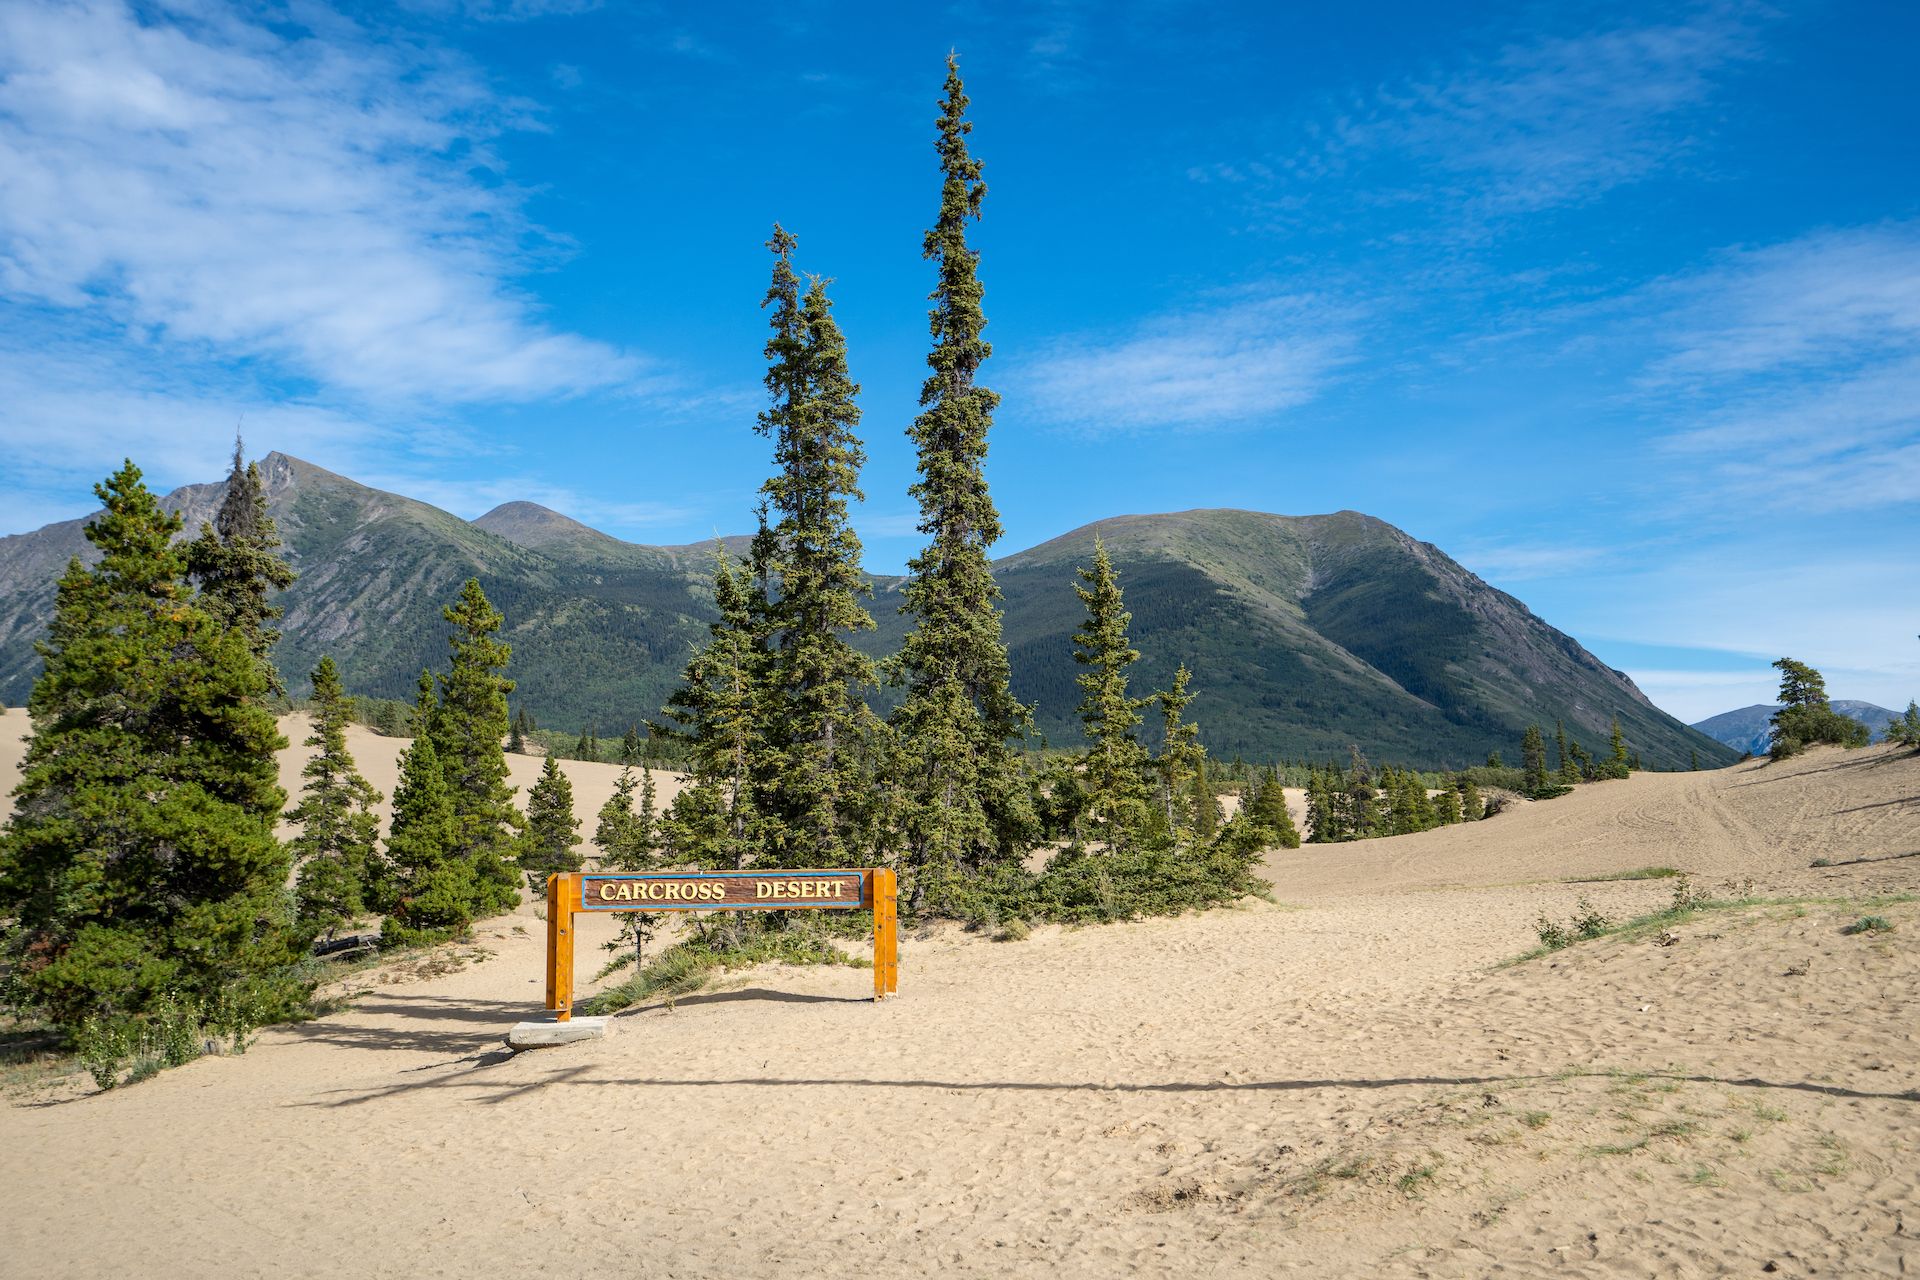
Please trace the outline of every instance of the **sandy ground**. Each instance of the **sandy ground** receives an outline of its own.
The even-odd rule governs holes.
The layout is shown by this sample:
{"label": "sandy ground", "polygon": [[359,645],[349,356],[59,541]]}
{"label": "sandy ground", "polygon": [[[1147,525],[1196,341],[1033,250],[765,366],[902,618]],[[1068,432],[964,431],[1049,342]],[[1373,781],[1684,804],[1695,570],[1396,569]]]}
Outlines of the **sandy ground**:
{"label": "sandy ground", "polygon": [[[1882,907],[1894,933],[1841,935],[1858,908],[1825,903],[1706,914],[1660,938],[1594,941],[1513,967],[1542,911],[1564,919],[1582,896],[1617,918],[1665,904],[1672,881],[1566,882],[1654,864],[1687,869],[1706,887],[1749,878],[1763,895],[1821,898],[1920,890],[1920,758],[1875,749],[1594,786],[1478,824],[1383,841],[1276,853],[1270,869],[1277,899],[1199,916],[993,942],[944,929],[903,940],[900,997],[874,1006],[858,971],[761,969],[722,989],[620,1016],[609,1040],[507,1056],[502,1033],[539,1005],[540,925],[530,911],[490,923],[446,960],[357,975],[354,1008],[106,1095],[77,1079],[6,1100],[0,1130],[11,1173],[0,1214],[0,1275],[468,1275],[521,1269],[589,1275],[1490,1276],[1902,1275],[1920,1270],[1920,903]],[[585,815],[611,790],[612,767],[567,765]],[[393,742],[355,738],[366,771],[389,791]]]}

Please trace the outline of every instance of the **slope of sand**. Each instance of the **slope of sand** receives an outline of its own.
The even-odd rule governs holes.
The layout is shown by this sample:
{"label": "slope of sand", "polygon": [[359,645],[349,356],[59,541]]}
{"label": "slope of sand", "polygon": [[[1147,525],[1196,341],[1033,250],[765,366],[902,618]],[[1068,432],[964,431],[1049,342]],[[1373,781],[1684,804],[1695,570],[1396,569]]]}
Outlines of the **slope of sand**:
{"label": "slope of sand", "polygon": [[1509,968],[1541,911],[1565,918],[1582,895],[1616,918],[1662,905],[1672,882],[1565,880],[1663,864],[1777,896],[1828,897],[1920,890],[1920,758],[1876,749],[1697,774],[1635,776],[1464,828],[1274,855],[1275,904],[995,944],[946,929],[904,939],[900,997],[875,1007],[855,970],[759,970],[723,989],[620,1016],[609,1040],[508,1057],[499,1037],[539,1003],[540,924],[529,911],[487,925],[449,960],[356,976],[354,1008],[106,1095],[76,1081],[0,1108],[0,1138],[14,1171],[0,1225],[0,1271],[12,1274],[499,1274],[515,1268],[588,1275],[1484,1276],[1899,1275],[1920,1264],[1920,905],[1881,906],[1895,932],[1842,936],[1856,909],[1820,904],[1702,915],[1663,938],[1603,939]]}

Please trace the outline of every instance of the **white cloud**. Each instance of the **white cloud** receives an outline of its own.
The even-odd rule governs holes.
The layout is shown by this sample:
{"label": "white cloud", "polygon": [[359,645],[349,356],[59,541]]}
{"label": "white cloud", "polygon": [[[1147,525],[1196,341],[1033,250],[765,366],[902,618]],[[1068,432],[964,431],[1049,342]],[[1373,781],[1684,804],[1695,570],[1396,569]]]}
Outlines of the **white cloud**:
{"label": "white cloud", "polygon": [[1920,352],[1920,223],[1890,223],[1876,226],[1819,231],[1783,244],[1730,252],[1707,271],[1665,283],[1652,292],[1672,302],[1675,327],[1670,350],[1652,367],[1656,379],[1677,381],[1763,375],[1812,366],[1854,366],[1885,355]]}
{"label": "white cloud", "polygon": [[1060,340],[1018,369],[1014,383],[1025,408],[1043,422],[1092,432],[1224,427],[1270,420],[1315,398],[1350,354],[1352,315],[1310,296],[1270,296],[1187,310],[1154,318],[1121,335],[1085,336]]}
{"label": "white cloud", "polygon": [[1637,300],[1659,337],[1639,394],[1686,424],[1660,442],[1682,488],[1709,486],[1718,499],[1818,511],[1911,504],[1920,501],[1920,223],[1818,232],[1783,244],[1729,254],[1707,271],[1652,286]]}
{"label": "white cloud", "polygon": [[1529,39],[1427,76],[1414,77],[1324,108],[1315,118],[1278,125],[1306,143],[1250,158],[1195,166],[1189,177],[1236,187],[1264,222],[1286,227],[1301,221],[1316,200],[1343,200],[1371,211],[1447,211],[1439,230],[1448,237],[1479,237],[1489,221],[1585,202],[1671,165],[1693,147],[1700,116],[1726,73],[1758,53],[1752,24],[1712,8],[1685,20]]}
{"label": "white cloud", "polygon": [[262,360],[330,391],[376,402],[521,400],[631,384],[639,362],[597,342],[549,328],[511,282],[542,237],[525,222],[486,145],[500,129],[529,123],[461,66],[397,41],[377,45],[345,21],[312,11],[313,31],[257,24],[211,5],[140,14],[111,0],[67,4],[27,0],[0,6],[0,298],[109,318],[134,342],[162,343],[184,358]]}

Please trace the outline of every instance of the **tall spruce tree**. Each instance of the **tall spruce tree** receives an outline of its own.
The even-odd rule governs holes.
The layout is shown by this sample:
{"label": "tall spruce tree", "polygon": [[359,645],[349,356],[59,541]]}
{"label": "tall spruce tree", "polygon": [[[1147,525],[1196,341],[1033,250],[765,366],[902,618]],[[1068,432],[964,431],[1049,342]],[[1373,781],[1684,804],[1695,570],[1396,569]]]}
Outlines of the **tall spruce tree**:
{"label": "tall spruce tree", "polygon": [[283,1015],[306,995],[290,970],[300,953],[286,887],[289,858],[274,829],[286,798],[278,784],[274,752],[286,745],[266,704],[269,677],[240,630],[210,613],[188,584],[178,516],[164,511],[130,461],[95,490],[105,508],[84,530],[102,558],[90,569],[75,559],[60,580],[48,639],[36,646],[45,663],[28,703],[33,727],[11,818],[0,840],[0,902],[12,1000],[71,1030],[94,1018],[117,1023],[173,996],[204,1009],[221,998],[252,1006],[258,1019]]}
{"label": "tall spruce tree", "polygon": [[510,861],[524,820],[513,804],[503,746],[508,730],[507,698],[515,683],[503,675],[512,651],[495,637],[505,619],[488,601],[477,579],[468,579],[455,603],[442,610],[451,627],[449,671],[439,679],[439,702],[431,717],[430,735],[445,778],[454,818],[453,857],[466,868],[470,884],[470,905],[474,919],[511,909],[519,900]]}
{"label": "tall spruce tree", "polygon": [[1204,773],[1205,747],[1199,742],[1199,726],[1187,720],[1184,714],[1196,696],[1189,691],[1190,672],[1184,663],[1177,669],[1171,688],[1155,695],[1163,720],[1163,746],[1159,764],[1160,804],[1165,825],[1170,834],[1179,839],[1194,831],[1200,820],[1200,809],[1193,799],[1193,781]]}
{"label": "tall spruce tree", "polygon": [[997,394],[976,381],[988,355],[977,254],[966,242],[967,221],[978,218],[986,192],[981,163],[968,150],[967,98],[954,58],[950,56],[935,142],[943,178],[938,216],[924,238],[923,255],[937,266],[929,320],[933,342],[919,415],[908,432],[918,451],[918,479],[911,491],[920,506],[919,529],[929,540],[910,564],[902,610],[913,622],[894,665],[905,695],[892,720],[898,732],[899,841],[911,900],[917,905],[951,878],[1018,855],[1037,833],[1028,787],[1023,786],[1012,744],[1026,734],[1031,714],[1012,697],[999,600],[987,553],[1003,532],[982,471]]}
{"label": "tall spruce tree", "polygon": [[774,705],[766,719],[773,754],[760,799],[771,865],[839,865],[863,855],[874,789],[869,782],[874,724],[862,694],[874,682],[873,665],[847,638],[875,625],[860,599],[871,592],[860,566],[861,543],[848,522],[848,501],[864,499],[857,482],[865,455],[856,433],[858,387],[848,373],[845,341],[835,321],[823,278],[813,277],[803,296],[791,261],[795,238],[776,225],[768,247],[775,256],[766,305],[772,333],[766,345],[768,408],[758,416],[757,430],[773,442],[776,472],[762,487],[770,514],[780,590],[769,602],[772,642],[765,692]]}
{"label": "tall spruce tree", "polygon": [[324,655],[311,673],[312,688],[311,732],[304,745],[314,750],[303,768],[304,787],[300,801],[286,816],[301,829],[289,844],[297,868],[296,909],[301,927],[310,934],[331,934],[364,911],[367,885],[377,850],[379,823],[373,808],[382,797],[358,771],[346,744],[345,729],[351,721],[351,704],[344,692],[335,662]]}
{"label": "tall spruce tree", "polygon": [[1144,701],[1129,696],[1128,669],[1140,654],[1131,648],[1127,633],[1131,621],[1116,574],[1103,542],[1096,538],[1092,565],[1081,569],[1075,590],[1086,610],[1086,619],[1074,637],[1074,661],[1086,669],[1075,680],[1083,694],[1078,709],[1088,741],[1084,767],[1086,810],[1094,837],[1119,848],[1128,845],[1144,825],[1147,814],[1146,754],[1135,734]]}
{"label": "tall spruce tree", "polygon": [[761,822],[756,801],[756,763],[764,754],[764,681],[766,658],[760,625],[766,602],[751,564],[736,564],[724,550],[715,550],[714,596],[719,616],[709,627],[709,642],[692,657],[684,670],[682,686],[667,701],[664,723],[650,726],[659,735],[684,745],[687,755],[687,784],[675,798],[666,818],[667,834],[675,860],[712,868],[746,868],[761,848]]}
{"label": "tall spruce tree", "polygon": [[572,783],[559,768],[556,758],[547,756],[540,776],[529,791],[525,829],[518,858],[519,865],[526,877],[529,891],[538,895],[545,893],[547,876],[554,873],[578,871],[582,865],[582,858],[576,851],[581,823],[574,813]]}
{"label": "tall spruce tree", "polygon": [[270,655],[279,633],[271,624],[283,611],[268,601],[271,592],[288,588],[297,576],[275,550],[281,545],[275,522],[269,513],[258,465],[244,462],[241,440],[236,436],[232,463],[222,503],[211,526],[203,522],[199,535],[187,548],[188,570],[199,586],[202,607],[222,626],[237,632],[268,677],[270,693],[286,692]]}

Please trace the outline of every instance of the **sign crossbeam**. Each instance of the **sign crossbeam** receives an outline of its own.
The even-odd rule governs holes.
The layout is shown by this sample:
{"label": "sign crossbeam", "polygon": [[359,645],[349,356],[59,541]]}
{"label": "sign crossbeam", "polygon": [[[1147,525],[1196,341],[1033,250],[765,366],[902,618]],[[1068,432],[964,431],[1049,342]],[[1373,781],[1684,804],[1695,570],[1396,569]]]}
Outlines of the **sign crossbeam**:
{"label": "sign crossbeam", "polygon": [[788,870],[772,872],[558,873],[548,878],[546,1006],[561,1021],[570,1021],[573,1002],[575,916],[600,912],[629,911],[866,909],[873,912],[875,1002],[898,990],[897,877],[887,868]]}

